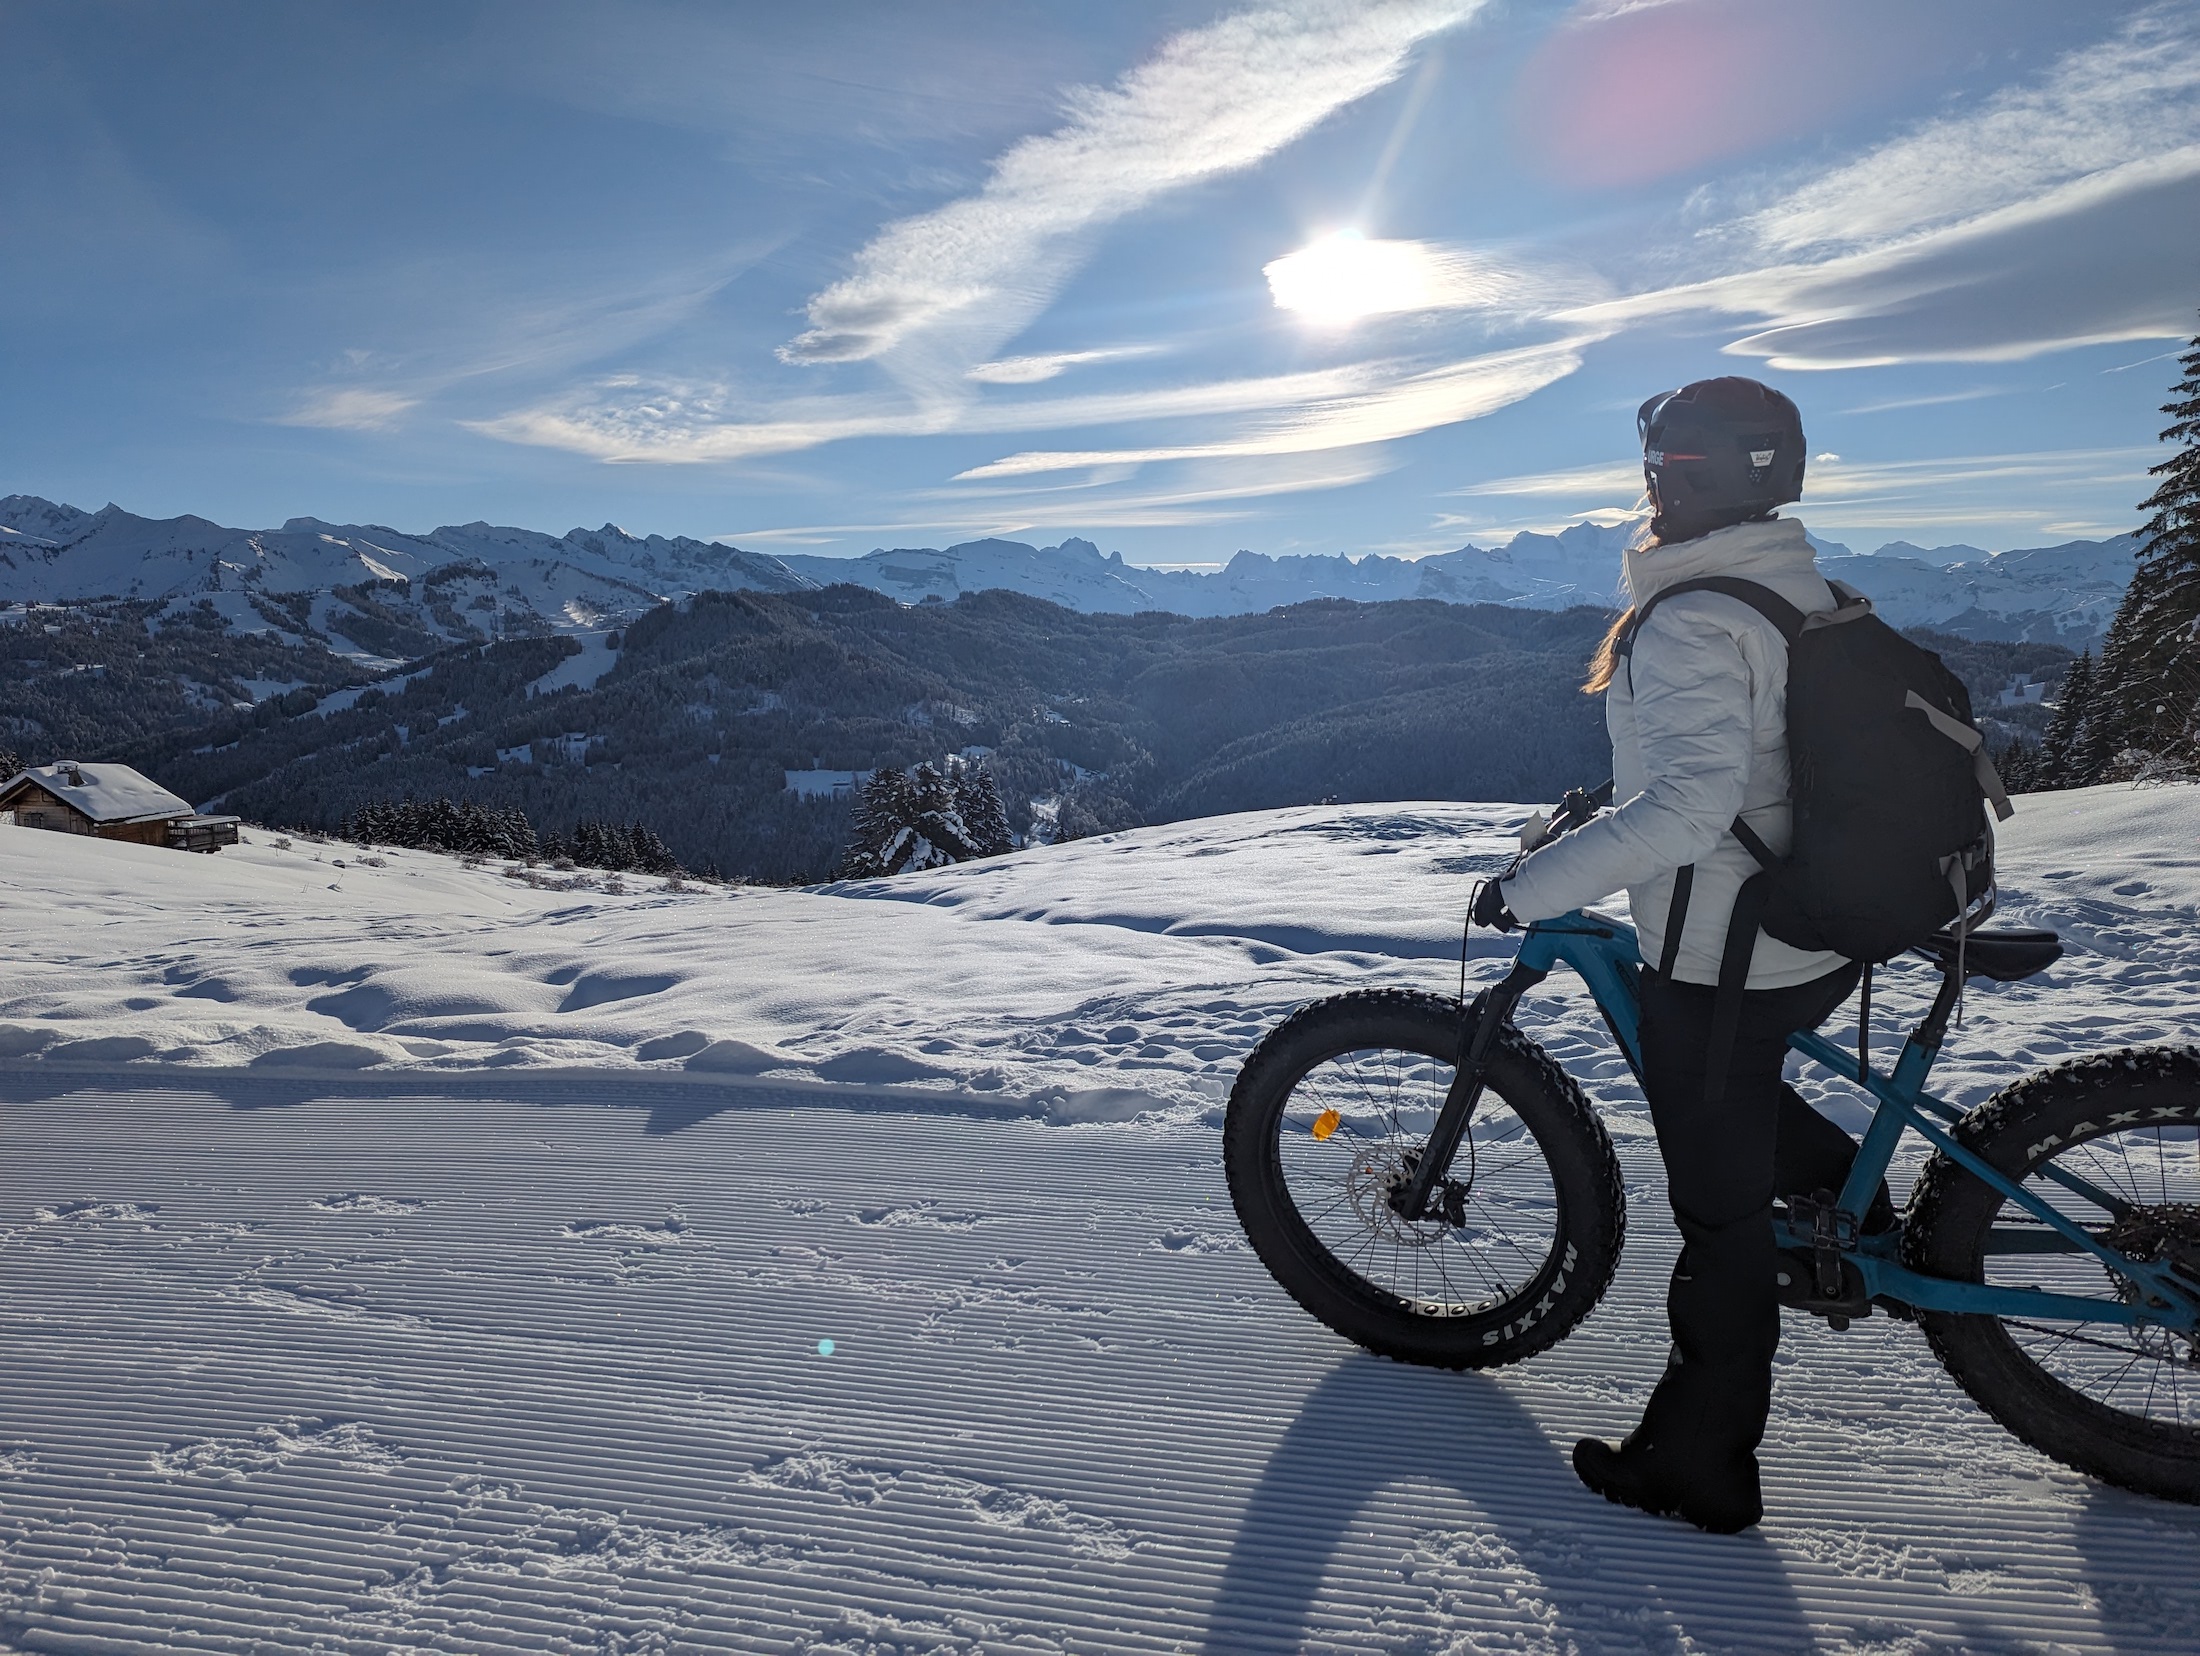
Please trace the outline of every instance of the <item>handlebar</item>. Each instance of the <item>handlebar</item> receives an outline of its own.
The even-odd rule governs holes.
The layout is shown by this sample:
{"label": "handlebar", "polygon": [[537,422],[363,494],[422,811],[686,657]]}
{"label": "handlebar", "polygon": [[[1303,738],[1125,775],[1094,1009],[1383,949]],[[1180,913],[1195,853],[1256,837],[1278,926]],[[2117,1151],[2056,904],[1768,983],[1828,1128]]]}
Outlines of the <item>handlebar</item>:
{"label": "handlebar", "polygon": [[1514,869],[1527,855],[1593,819],[1613,799],[1614,783],[1609,779],[1593,790],[1571,789],[1563,796],[1552,816],[1546,819],[1538,812],[1521,829],[1521,852],[1514,864]]}

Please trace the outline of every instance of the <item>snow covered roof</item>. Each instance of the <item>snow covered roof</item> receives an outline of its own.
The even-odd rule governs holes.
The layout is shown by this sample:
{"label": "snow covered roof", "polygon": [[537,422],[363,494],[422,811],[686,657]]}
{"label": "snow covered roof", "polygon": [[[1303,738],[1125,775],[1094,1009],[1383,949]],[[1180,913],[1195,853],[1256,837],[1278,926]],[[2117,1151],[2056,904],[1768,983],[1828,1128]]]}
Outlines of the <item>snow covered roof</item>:
{"label": "snow covered roof", "polygon": [[117,763],[103,762],[87,765],[67,760],[23,770],[0,785],[0,801],[16,790],[21,783],[32,782],[69,804],[96,823],[128,823],[192,815],[192,805],[133,769]]}

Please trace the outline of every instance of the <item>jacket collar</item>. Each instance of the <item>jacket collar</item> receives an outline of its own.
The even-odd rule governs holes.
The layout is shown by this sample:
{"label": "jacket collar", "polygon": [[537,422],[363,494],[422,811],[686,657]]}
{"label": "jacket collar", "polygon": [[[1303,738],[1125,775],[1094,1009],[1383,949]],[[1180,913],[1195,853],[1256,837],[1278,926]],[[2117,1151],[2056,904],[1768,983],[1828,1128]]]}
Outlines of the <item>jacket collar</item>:
{"label": "jacket collar", "polygon": [[1815,572],[1814,555],[1800,520],[1778,518],[1738,524],[1671,546],[1652,545],[1630,549],[1625,553],[1625,580],[1632,602],[1639,606],[1664,589],[1682,581],[1713,574],[1750,577]]}

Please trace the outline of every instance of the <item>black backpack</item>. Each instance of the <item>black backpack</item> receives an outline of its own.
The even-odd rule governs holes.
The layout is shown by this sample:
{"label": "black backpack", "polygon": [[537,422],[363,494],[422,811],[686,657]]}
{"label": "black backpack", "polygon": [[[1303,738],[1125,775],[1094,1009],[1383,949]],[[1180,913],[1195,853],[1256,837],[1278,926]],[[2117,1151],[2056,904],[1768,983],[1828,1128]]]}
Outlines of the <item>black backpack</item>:
{"label": "black backpack", "polygon": [[[1965,935],[1990,915],[1995,899],[1992,831],[1985,809],[2006,820],[2012,811],[1975,725],[1967,689],[1934,653],[1903,637],[1874,614],[1869,599],[1837,586],[1837,608],[1809,615],[1759,583],[1731,577],[1705,577],[1676,583],[1639,608],[1620,649],[1631,655],[1634,636],[1657,603],[1687,591],[1717,591],[1748,604],[1779,630],[1788,645],[1787,731],[1794,833],[1788,857],[1777,857],[1739,816],[1730,829],[1761,865],[1738,893],[1723,955],[1710,1045],[1709,1098],[1719,1099],[1758,931],[1802,949],[1832,951],[1867,966],[1882,963],[1953,923]],[[1679,869],[1659,970],[1670,977],[1686,915],[1693,865]]]}

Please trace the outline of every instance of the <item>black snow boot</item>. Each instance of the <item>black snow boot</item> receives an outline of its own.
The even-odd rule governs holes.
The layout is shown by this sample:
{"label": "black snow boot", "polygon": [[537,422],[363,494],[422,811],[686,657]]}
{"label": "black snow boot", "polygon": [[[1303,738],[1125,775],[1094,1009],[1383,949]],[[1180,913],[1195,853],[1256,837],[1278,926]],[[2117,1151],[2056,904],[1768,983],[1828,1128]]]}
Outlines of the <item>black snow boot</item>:
{"label": "black snow boot", "polygon": [[1749,1451],[1721,1456],[1694,1455],[1682,1450],[1663,1450],[1643,1440],[1639,1431],[1617,1446],[1597,1439],[1581,1439],[1573,1449],[1572,1463],[1583,1484],[1612,1502],[1661,1516],[1677,1516],[1708,1532],[1728,1535],[1753,1527],[1763,1516],[1757,1461]]}

